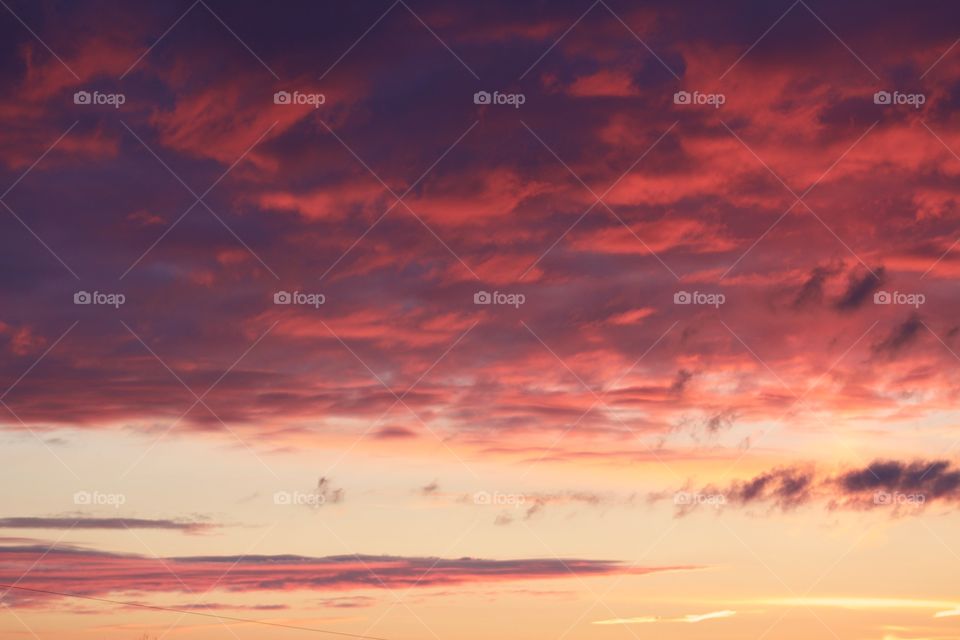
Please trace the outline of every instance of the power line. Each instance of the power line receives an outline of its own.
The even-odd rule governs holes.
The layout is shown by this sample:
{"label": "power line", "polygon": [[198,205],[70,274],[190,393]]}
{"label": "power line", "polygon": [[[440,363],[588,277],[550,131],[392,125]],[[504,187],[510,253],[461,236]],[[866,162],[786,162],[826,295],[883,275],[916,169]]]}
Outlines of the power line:
{"label": "power line", "polygon": [[221,620],[261,625],[295,630],[306,631],[367,640],[388,640],[386,638],[336,631],[242,618],[167,607],[163,607],[96,597],[64,592],[31,588],[13,585],[0,584],[0,588],[86,600],[124,606],[210,618]]}

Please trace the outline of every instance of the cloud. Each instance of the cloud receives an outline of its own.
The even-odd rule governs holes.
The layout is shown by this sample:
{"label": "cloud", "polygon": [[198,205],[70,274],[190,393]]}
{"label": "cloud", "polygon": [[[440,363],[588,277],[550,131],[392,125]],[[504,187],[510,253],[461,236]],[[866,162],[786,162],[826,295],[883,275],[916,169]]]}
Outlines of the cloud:
{"label": "cloud", "polygon": [[850,274],[847,287],[835,304],[836,308],[842,311],[851,311],[860,308],[884,282],[885,271],[883,267],[873,268],[873,272],[863,271],[858,274],[854,273]]}
{"label": "cloud", "polygon": [[205,602],[203,603],[183,603],[175,605],[171,608],[188,611],[211,611],[234,610],[273,611],[285,610],[290,608],[285,604],[252,604],[236,605],[221,603]]}
{"label": "cloud", "polygon": [[[674,496],[678,518],[706,505],[716,508],[761,506],[786,511],[813,503],[819,503],[831,510],[867,510],[886,509],[893,515],[919,511],[928,505],[937,504],[952,508],[960,505],[960,468],[947,460],[877,460],[864,467],[851,468],[837,473],[829,473],[812,465],[801,465],[775,468],[747,479],[734,481],[723,488],[708,484],[697,491],[690,491],[688,487],[678,493],[664,492],[649,494],[649,501],[655,503]],[[675,496],[684,496],[680,501]]]}
{"label": "cloud", "polygon": [[825,285],[830,277],[836,274],[836,270],[830,268],[818,266],[811,271],[808,277],[797,292],[793,302],[793,307],[800,309],[818,305],[821,303],[824,297]]}
{"label": "cloud", "polygon": [[[579,490],[568,490],[551,492],[532,492],[520,494],[493,494],[493,504],[509,505],[496,514],[494,524],[500,526],[508,525],[522,519],[527,521],[544,514],[551,507],[575,507],[580,506],[594,508],[615,505],[627,505],[633,502],[632,496],[625,499],[611,494]],[[459,496],[459,502],[464,503],[476,502],[477,493]],[[503,502],[497,502],[497,495],[509,498]]]}
{"label": "cloud", "polygon": [[378,601],[374,598],[363,596],[343,596],[341,597],[327,598],[317,601],[317,604],[322,607],[326,607],[338,609],[349,609],[362,608],[374,606]]}
{"label": "cloud", "polygon": [[773,599],[762,599],[750,602],[754,604],[773,606],[796,607],[834,608],[860,610],[934,610],[933,618],[950,617],[957,614],[960,609],[957,602],[912,598],[893,598],[850,596],[815,596],[813,597],[797,597]]}
{"label": "cloud", "polygon": [[868,491],[882,490],[889,492],[917,493],[925,496],[927,500],[960,501],[960,470],[947,460],[918,461],[907,462],[891,460],[875,461],[863,469],[849,471],[841,475],[836,481],[837,486],[848,493],[859,494]]}
{"label": "cloud", "polygon": [[[0,582],[7,584],[17,583],[23,587],[95,595],[119,592],[202,592],[215,587],[224,592],[281,592],[295,590],[344,591],[361,589],[435,587],[542,579],[626,574],[637,575],[668,571],[693,570],[696,566],[663,566],[635,567],[616,561],[576,559],[537,559],[491,560],[465,557],[454,559],[441,558],[361,555],[314,557],[291,555],[215,555],[160,558],[105,552],[70,546],[0,546]],[[37,596],[17,594],[13,603],[36,600]]]}
{"label": "cloud", "polygon": [[404,427],[396,426],[389,426],[378,429],[373,435],[374,438],[386,440],[405,439],[415,438],[419,436],[416,431]]}
{"label": "cloud", "polygon": [[693,373],[685,369],[680,369],[677,373],[676,377],[670,387],[671,392],[679,394],[682,394],[687,385],[693,377]]}
{"label": "cloud", "polygon": [[436,494],[440,488],[438,482],[435,480],[419,488],[419,493],[426,496]]}
{"label": "cloud", "polygon": [[806,502],[810,496],[810,490],[815,478],[812,470],[801,468],[779,468],[758,475],[748,480],[732,484],[727,492],[721,493],[733,504],[746,505],[757,503],[768,503],[785,510],[790,509]]}
{"label": "cloud", "polygon": [[677,622],[686,623],[696,623],[708,620],[728,618],[736,615],[736,611],[730,610],[724,610],[701,614],[689,614],[678,617],[671,617],[649,616],[629,618],[619,618],[597,621],[592,624],[603,625],[639,624],[656,623],[673,623]]}
{"label": "cloud", "polygon": [[[740,442],[754,443],[741,477],[695,476],[702,493],[727,497],[726,506],[784,521],[777,511],[817,508],[895,513],[915,506],[895,501],[922,495],[929,510],[957,507],[956,464],[941,452],[957,416],[956,331],[930,341],[909,309],[869,304],[878,287],[922,285],[929,297],[921,317],[934,328],[960,315],[958,181],[960,54],[955,46],[960,6],[939,0],[920,12],[899,3],[809,3],[784,14],[788,3],[618,3],[550,2],[409,3],[423,24],[401,4],[304,2],[276,12],[250,2],[173,3],[17,1],[0,22],[5,63],[0,66],[0,163],[6,208],[0,211],[0,428],[15,448],[36,434],[83,468],[111,472],[100,456],[122,444],[139,453],[166,431],[188,451],[222,451],[231,469],[237,441],[291,469],[349,449],[355,477],[382,463],[384,481],[429,505],[445,532],[439,486],[418,499],[408,492],[448,461],[485,469],[530,468],[535,491],[520,509],[482,514],[495,522],[552,526],[575,512],[596,516],[621,500],[595,491],[618,480],[648,482],[668,467],[695,475],[737,464]],[[226,586],[242,592],[307,588],[317,597],[378,586],[377,578],[354,559],[275,556],[242,560]],[[29,579],[64,587],[167,593],[180,587],[150,558],[58,548]],[[423,582],[457,587],[566,574],[536,560],[440,562]],[[208,586],[230,564],[198,555],[202,538],[167,559],[193,588]],[[172,520],[83,518],[84,537],[112,538],[125,525],[181,534],[207,526]],[[820,439],[826,427],[864,451],[898,459],[828,468]],[[388,585],[410,586],[435,559],[364,556]],[[874,105],[871,95],[922,76],[925,108]],[[80,108],[70,98],[78,88],[127,91],[124,109]],[[129,299],[121,310],[71,303],[78,287],[123,290]],[[672,103],[676,90],[725,91],[722,110]],[[322,108],[274,105],[277,89],[324,92]],[[479,88],[526,94],[522,109],[472,103]],[[324,293],[323,308],[273,304],[279,289]],[[479,289],[526,295],[521,308],[473,304]],[[680,289],[725,294],[721,308],[672,302]],[[307,490],[354,513],[336,477]],[[22,484],[44,489],[54,476],[27,458]],[[373,530],[384,554],[410,548],[386,526]],[[511,530],[500,529],[492,548],[512,549]],[[583,560],[590,576],[623,569]],[[25,571],[38,552],[3,564]],[[32,520],[63,534],[61,517]],[[196,389],[213,392],[184,416]],[[254,489],[234,486],[223,508]],[[427,534],[417,553],[439,553]],[[121,328],[120,317],[143,338],[147,348]],[[9,533],[34,533],[12,517]],[[74,79],[43,43],[78,72]],[[480,87],[464,64],[492,84]]]}
{"label": "cloud", "polygon": [[707,420],[705,425],[707,432],[715,434],[721,430],[726,429],[731,427],[736,419],[737,415],[737,411],[732,408],[725,408],[710,416]]}
{"label": "cloud", "polygon": [[119,518],[82,517],[10,517],[0,518],[0,529],[62,529],[69,530],[98,529],[102,530],[111,529],[119,530],[130,529],[148,529],[171,530],[194,534],[207,532],[221,525],[199,521],[171,520],[163,519]]}
{"label": "cloud", "polygon": [[912,314],[908,319],[894,327],[890,334],[873,347],[875,353],[888,355],[892,356],[897,354],[907,346],[914,343],[917,339],[923,326],[923,323],[918,314]]}
{"label": "cloud", "polygon": [[[927,271],[931,292],[960,274],[955,186],[960,166],[917,118],[953,147],[958,67],[951,54],[923,79],[929,100],[921,112],[873,105],[874,81],[833,62],[830,48],[806,55],[795,10],[728,77],[729,99],[721,111],[674,106],[674,91],[708,87],[762,33],[707,5],[686,9],[658,2],[623,14],[680,77],[675,79],[652,55],[634,56],[635,39],[600,6],[551,48],[583,12],[564,2],[536,11],[503,1],[453,9],[425,0],[422,14],[466,61],[486,60],[486,77],[518,77],[515,63],[550,51],[517,87],[529,96],[518,115],[472,103],[473,79],[429,38],[412,37],[394,9],[371,33],[375,46],[353,49],[321,83],[327,101],[320,110],[274,105],[274,90],[318,90],[316,60],[339,60],[347,33],[362,33],[381,16],[367,7],[348,14],[319,3],[304,8],[302,24],[323,25],[315,34],[291,27],[289,14],[259,15],[240,4],[223,20],[284,79],[283,86],[199,5],[170,33],[176,43],[150,52],[122,84],[115,81],[177,17],[129,3],[108,14],[123,29],[107,29],[98,3],[45,4],[27,21],[85,81],[76,80],[16,21],[5,26],[10,64],[0,70],[8,90],[0,100],[7,186],[41,159],[4,199],[36,236],[5,211],[0,244],[0,296],[17,314],[0,325],[0,379],[12,385],[78,317],[83,321],[8,396],[10,407],[37,433],[65,429],[146,433],[173,425],[187,439],[225,438],[219,418],[256,450],[294,452],[357,441],[356,453],[389,446],[422,454],[437,432],[461,459],[543,460],[555,465],[630,465],[650,457],[646,441],[624,447],[622,423],[665,447],[655,455],[685,461],[740,455],[735,445],[782,414],[782,388],[750,376],[758,363],[704,308],[672,304],[679,283],[692,290],[724,289],[723,320],[793,389],[805,389],[830,370],[829,382],[810,391],[810,405],[890,428],[954,408],[949,352],[920,336],[912,319],[878,342],[873,334],[833,366],[866,329],[862,311],[880,283],[906,281]],[[853,20],[850,9],[836,9],[844,37],[883,78],[923,73],[956,39],[947,29],[954,7],[928,12],[881,12],[868,21]],[[89,283],[115,282],[129,294],[124,318],[192,389],[219,384],[202,406],[180,418],[192,397],[101,309],[71,305],[77,282],[45,245]],[[321,324],[315,309],[273,305],[274,271],[289,289],[317,287],[328,297]],[[130,92],[120,113],[77,107],[70,96],[88,83]],[[477,288],[524,288],[528,302],[519,310],[472,304]],[[517,325],[519,317],[593,389],[618,380],[602,405]],[[679,440],[677,425],[695,419],[711,432],[711,447]],[[960,305],[949,296],[930,296],[923,317],[956,317]],[[343,344],[393,386],[417,385],[401,406]],[[795,203],[764,165],[797,190],[818,181],[806,198],[817,217]],[[158,158],[198,194],[215,184],[201,205],[170,175]],[[276,321],[275,328],[224,378],[221,374]],[[808,416],[797,411],[784,437],[809,426]],[[418,69],[416,86],[398,80],[397,69]],[[3,429],[27,431],[0,406]],[[864,372],[864,355],[896,355],[878,359]],[[389,205],[421,176],[402,204]],[[45,150],[76,121],[80,122],[47,154]],[[560,437],[576,422],[576,438]]]}
{"label": "cloud", "polygon": [[343,488],[334,488],[329,479],[325,477],[319,477],[314,494],[322,498],[320,504],[337,504],[343,501],[345,495]]}

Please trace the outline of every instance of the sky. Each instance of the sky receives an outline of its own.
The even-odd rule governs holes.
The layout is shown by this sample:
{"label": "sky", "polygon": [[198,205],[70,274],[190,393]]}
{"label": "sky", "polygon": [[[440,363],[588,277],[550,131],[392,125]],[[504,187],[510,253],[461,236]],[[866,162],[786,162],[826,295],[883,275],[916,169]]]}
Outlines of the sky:
{"label": "sky", "polygon": [[725,640],[944,640],[960,638],[960,410],[960,182],[960,10],[954,2],[692,1],[441,2],[437,0],[230,2],[0,1],[0,447],[0,637],[64,640],[227,640],[346,637],[388,640]]}

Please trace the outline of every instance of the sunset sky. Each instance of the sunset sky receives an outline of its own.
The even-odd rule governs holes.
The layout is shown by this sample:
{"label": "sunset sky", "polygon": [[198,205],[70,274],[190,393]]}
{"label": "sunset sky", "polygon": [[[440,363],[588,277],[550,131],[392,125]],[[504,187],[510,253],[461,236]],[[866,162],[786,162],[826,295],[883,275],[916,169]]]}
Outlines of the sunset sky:
{"label": "sunset sky", "polygon": [[960,9],[955,2],[732,1],[722,2],[343,0],[267,2],[0,0],[0,446],[0,638],[76,640],[240,640],[345,636],[389,640],[944,640],[960,638]]}

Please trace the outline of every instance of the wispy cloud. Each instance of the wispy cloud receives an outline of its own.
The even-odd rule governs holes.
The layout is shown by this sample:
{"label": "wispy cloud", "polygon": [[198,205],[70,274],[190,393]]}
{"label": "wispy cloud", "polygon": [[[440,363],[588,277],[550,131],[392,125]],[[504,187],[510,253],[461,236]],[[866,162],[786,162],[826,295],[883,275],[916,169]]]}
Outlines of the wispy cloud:
{"label": "wispy cloud", "polygon": [[[680,570],[696,570],[696,566],[658,566],[636,567],[623,562],[571,558],[495,560],[465,557],[456,559],[378,555],[353,555],[312,557],[293,555],[215,555],[157,558],[128,554],[119,554],[63,545],[53,547],[38,545],[0,547],[0,582],[35,589],[72,592],[89,595],[126,591],[163,592],[202,591],[215,587],[234,592],[310,589],[329,591],[378,588],[419,588],[543,579],[555,579],[626,574],[637,575]],[[38,596],[17,594],[16,601],[35,600]],[[221,580],[229,566],[229,576]]]}
{"label": "wispy cloud", "polygon": [[[937,503],[949,506],[960,505],[960,470],[954,462],[942,459],[908,461],[894,460],[878,460],[866,465],[833,472],[817,468],[815,464],[798,464],[765,471],[748,478],[734,481],[724,486],[704,485],[697,491],[662,492],[650,494],[648,499],[654,503],[674,496],[678,518],[706,505],[716,508],[762,506],[787,511],[816,501],[829,509],[868,510],[886,508],[896,516],[908,511],[919,512],[924,506]],[[685,496],[684,500],[677,500],[677,496]]]}
{"label": "wispy cloud", "polygon": [[952,601],[900,598],[866,597],[858,596],[822,596],[820,597],[801,597],[755,600],[750,603],[773,606],[825,608],[831,608],[857,610],[927,610],[934,611],[933,618],[960,616],[960,603]]}
{"label": "wispy cloud", "polygon": [[0,518],[0,529],[35,529],[39,530],[62,529],[68,530],[75,529],[123,530],[128,529],[152,529],[180,531],[186,533],[198,533],[207,532],[222,525],[203,521],[196,521],[161,519],[123,518],[116,517],[112,518],[83,517],[12,517]]}
{"label": "wispy cloud", "polygon": [[735,616],[737,611],[731,610],[722,610],[701,614],[688,614],[677,617],[647,616],[628,618],[618,618],[596,621],[592,624],[603,625],[641,624],[656,623],[697,623],[709,620],[728,618]]}

